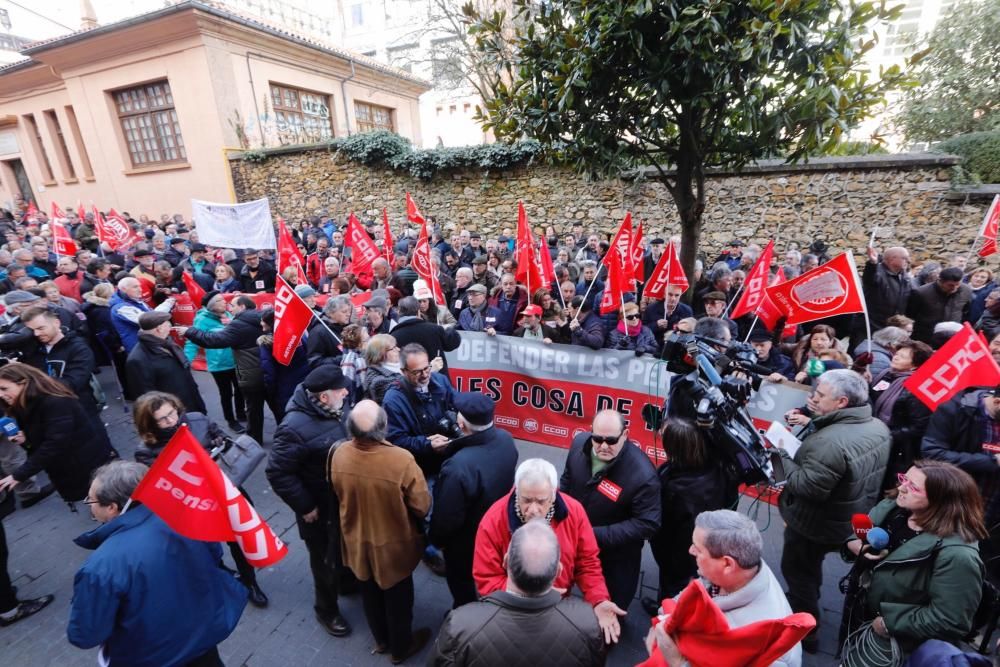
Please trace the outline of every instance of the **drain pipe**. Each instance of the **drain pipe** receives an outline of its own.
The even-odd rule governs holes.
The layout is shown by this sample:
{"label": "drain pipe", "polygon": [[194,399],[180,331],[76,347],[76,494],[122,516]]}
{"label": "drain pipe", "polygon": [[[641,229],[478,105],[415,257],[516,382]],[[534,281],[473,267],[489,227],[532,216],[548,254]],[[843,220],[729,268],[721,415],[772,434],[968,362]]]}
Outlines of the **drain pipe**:
{"label": "drain pipe", "polygon": [[356,75],[354,58],[348,57],[351,67],[351,76],[342,80],[341,83],[342,98],[344,106],[345,126],[349,137],[352,134],[350,120],[350,116],[348,110],[348,100],[346,90],[346,83],[354,79]]}
{"label": "drain pipe", "polygon": [[255,121],[259,131],[261,144],[262,149],[266,146],[266,142],[264,133],[263,122],[261,118],[259,107],[257,101],[255,88],[250,61],[250,52],[247,52],[246,57],[246,62],[254,107],[256,117]]}

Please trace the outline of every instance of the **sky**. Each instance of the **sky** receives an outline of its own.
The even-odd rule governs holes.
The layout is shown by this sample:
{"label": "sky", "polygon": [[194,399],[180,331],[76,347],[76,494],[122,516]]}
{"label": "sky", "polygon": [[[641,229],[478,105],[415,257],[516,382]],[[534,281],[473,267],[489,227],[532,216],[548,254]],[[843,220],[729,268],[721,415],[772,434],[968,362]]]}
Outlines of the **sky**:
{"label": "sky", "polygon": [[[47,39],[78,30],[80,26],[80,0],[0,0],[0,9],[5,9],[9,13],[11,25],[9,32],[15,35],[35,39]],[[107,23],[162,7],[164,0],[91,0],[99,23]],[[0,30],[6,30],[2,25]]]}

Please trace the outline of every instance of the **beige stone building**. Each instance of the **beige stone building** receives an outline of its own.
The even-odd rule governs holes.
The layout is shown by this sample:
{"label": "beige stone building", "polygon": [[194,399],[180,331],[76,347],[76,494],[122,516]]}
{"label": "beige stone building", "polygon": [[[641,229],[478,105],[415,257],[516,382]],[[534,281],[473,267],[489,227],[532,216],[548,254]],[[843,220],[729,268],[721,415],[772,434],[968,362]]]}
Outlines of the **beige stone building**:
{"label": "beige stone building", "polygon": [[53,200],[64,208],[75,208],[77,201],[139,214],[190,213],[190,198],[234,202],[226,152],[250,147],[312,143],[379,128],[391,129],[419,145],[422,141],[418,97],[430,88],[422,79],[348,50],[305,38],[202,0],[187,0],[156,11],[33,44],[21,50],[26,59],[0,68],[0,204],[8,206],[19,196],[33,199],[44,212]]}

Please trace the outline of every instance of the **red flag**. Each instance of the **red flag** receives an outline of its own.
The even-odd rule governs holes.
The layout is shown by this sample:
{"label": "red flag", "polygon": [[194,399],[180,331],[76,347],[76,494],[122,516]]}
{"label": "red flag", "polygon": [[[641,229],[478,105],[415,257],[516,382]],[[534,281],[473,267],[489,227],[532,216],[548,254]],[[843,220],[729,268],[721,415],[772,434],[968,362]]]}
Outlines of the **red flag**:
{"label": "red flag", "polygon": [[282,218],[278,218],[279,227],[278,240],[278,248],[277,267],[279,275],[289,266],[295,266],[297,270],[297,280],[299,285],[308,285],[309,282],[304,269],[304,261],[294,240],[287,227],[285,222]]}
{"label": "red flag", "polygon": [[56,255],[61,256],[74,256],[78,252],[78,248],[67,230],[60,222],[52,221],[50,223],[53,233],[53,244]]}
{"label": "red flag", "polygon": [[[426,224],[417,211],[416,216],[420,219],[421,229],[420,234],[412,256],[412,267],[417,273],[432,289],[437,304],[444,306],[445,302],[438,278],[431,262],[430,245]],[[407,194],[408,207],[412,202]]]}
{"label": "red flag", "polygon": [[644,281],[644,267],[643,256],[644,258],[643,238],[644,234],[643,229],[643,223],[641,219],[636,232],[632,237],[630,254],[630,258],[632,269],[631,273],[634,280],[640,283]]}
{"label": "red flag", "polygon": [[273,337],[273,355],[276,361],[285,366],[289,365],[296,350],[314,314],[312,310],[294,291],[282,277],[278,276],[276,280],[276,286],[274,306],[275,313]]}
{"label": "red flag", "polygon": [[997,252],[997,236],[1000,229],[1000,193],[994,197],[994,198],[989,208],[984,216],[979,235],[986,238],[984,245],[978,252],[979,257],[986,257]]}
{"label": "red flag", "polygon": [[50,206],[52,219],[64,220],[68,217],[66,215],[57,204],[53,201]]}
{"label": "red flag", "polygon": [[29,199],[28,205],[25,214],[26,218],[33,219],[37,219],[40,212],[33,200]]}
{"label": "red flag", "polygon": [[206,293],[204,289],[202,288],[188,271],[183,271],[181,277],[187,292],[191,299],[194,303],[196,308],[202,307],[202,301]]}
{"label": "red flag", "polygon": [[85,218],[85,210],[81,202],[78,200],[77,216],[82,223]]}
{"label": "red flag", "polygon": [[110,209],[106,219],[94,205],[93,213],[97,237],[102,243],[106,243],[114,251],[134,245],[141,240],[124,218],[113,209]]}
{"label": "red flag", "polygon": [[615,255],[608,262],[608,279],[605,283],[605,287],[598,311],[603,315],[618,310],[622,304],[623,293],[630,290],[630,277],[626,274],[626,270],[618,256],[618,247],[612,245],[606,255]]}
{"label": "red flag", "polygon": [[544,244],[539,250],[541,269],[541,287],[547,290],[551,288],[552,283],[555,278],[555,272],[550,253]]}
{"label": "red flag", "polygon": [[372,273],[372,264],[380,255],[379,249],[368,235],[353,212],[349,215],[349,222],[345,237],[345,247],[351,247],[352,272],[359,275]]}
{"label": "red flag", "polygon": [[664,299],[667,285],[679,286],[685,292],[689,286],[688,280],[678,259],[673,244],[668,242],[666,251],[661,256],[644,288],[643,295],[653,299]]}
{"label": "red flag", "polygon": [[767,288],[766,292],[777,308],[787,315],[787,325],[804,323],[837,315],[864,312],[864,304],[854,260],[849,252],[845,252],[826,263],[792,280]]}
{"label": "red flag", "polygon": [[[514,256],[517,266],[515,277],[517,281],[527,286],[529,294],[540,287],[543,281],[535,250],[534,239],[528,223],[527,216],[522,202],[518,201],[518,216],[516,232],[516,242]],[[543,254],[547,254],[547,250],[542,248]]]}
{"label": "red flag", "polygon": [[755,313],[765,298],[770,276],[770,267],[773,257],[773,239],[767,245],[751,269],[745,280],[741,296],[730,314],[731,319],[735,319],[747,313]]}
{"label": "red flag", "polygon": [[406,196],[407,218],[413,223],[419,225],[425,225],[426,221],[420,212],[412,198],[409,192],[407,192]]}
{"label": "red flag", "polygon": [[253,507],[225,475],[183,423],[163,450],[132,494],[132,498],[141,502],[179,534],[191,539],[218,542],[237,542],[252,565],[258,568],[276,564],[288,553],[287,547],[261,518]]}
{"label": "red flag", "polygon": [[387,209],[383,207],[383,253],[386,260],[389,264],[390,268],[393,267],[394,261],[394,242],[392,236],[387,213]]}
{"label": "red flag", "polygon": [[918,398],[932,411],[963,389],[975,386],[996,387],[1000,382],[1000,367],[990,353],[988,345],[982,337],[976,334],[967,321],[961,330],[950,339],[927,361],[923,364],[905,381],[903,386]]}
{"label": "red flag", "polygon": [[631,213],[627,212],[616,233],[612,240],[609,250],[605,255],[601,262],[610,268],[610,258],[612,258],[612,254],[611,250],[615,250],[614,258],[617,258],[622,268],[627,270],[628,266],[631,261],[632,237],[632,231]]}

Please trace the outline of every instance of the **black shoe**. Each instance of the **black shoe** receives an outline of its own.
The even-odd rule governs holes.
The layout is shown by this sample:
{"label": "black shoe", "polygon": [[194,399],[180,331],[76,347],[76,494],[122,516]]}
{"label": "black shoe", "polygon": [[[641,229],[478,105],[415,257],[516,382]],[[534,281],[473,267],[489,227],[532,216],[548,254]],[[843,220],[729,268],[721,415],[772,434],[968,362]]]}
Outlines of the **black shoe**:
{"label": "black shoe", "polygon": [[13,617],[9,618],[0,617],[0,626],[5,627],[34,614],[40,611],[54,600],[54,595],[47,595],[36,599],[21,601],[19,602]]}
{"label": "black shoe", "polygon": [[429,628],[422,628],[413,632],[410,645],[402,656],[397,656],[393,655],[390,659],[392,664],[396,665],[400,664],[409,658],[419,653],[429,641],[431,637],[431,632]]}
{"label": "black shoe", "polygon": [[47,484],[34,494],[24,496],[20,498],[20,504],[23,510],[31,507],[43,500],[53,493],[55,491],[55,487],[51,484]]}
{"label": "black shoe", "polygon": [[643,597],[641,600],[641,605],[643,609],[649,616],[654,617],[659,615],[661,604],[656,599],[648,597]]}
{"label": "black shoe", "polygon": [[803,651],[810,654],[814,654],[818,652],[819,646],[819,640],[818,633],[814,630],[801,640],[801,644]]}
{"label": "black shoe", "polygon": [[425,554],[423,561],[428,568],[436,575],[442,577],[446,576],[446,570],[445,559],[440,554],[436,554],[429,556]]}
{"label": "black shoe", "polygon": [[329,619],[324,618],[317,612],[316,618],[326,631],[331,635],[337,637],[343,637],[351,634],[351,627],[347,621],[340,615],[335,615]]}
{"label": "black shoe", "polygon": [[263,592],[256,581],[254,581],[247,585],[248,593],[248,601],[254,606],[260,608],[264,608],[268,606],[269,600],[268,596]]}
{"label": "black shoe", "polygon": [[246,430],[239,422],[234,420],[235,421],[228,421],[227,423],[229,430],[235,434],[239,435],[244,434]]}

